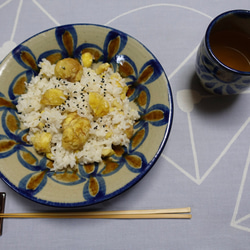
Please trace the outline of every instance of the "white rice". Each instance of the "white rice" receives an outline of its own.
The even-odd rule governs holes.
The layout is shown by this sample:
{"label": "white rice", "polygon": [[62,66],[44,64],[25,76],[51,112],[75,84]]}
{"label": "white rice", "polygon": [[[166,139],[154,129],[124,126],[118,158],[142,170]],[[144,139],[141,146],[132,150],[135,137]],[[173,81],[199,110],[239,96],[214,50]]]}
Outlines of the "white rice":
{"label": "white rice", "polygon": [[[119,82],[122,87],[119,87],[115,82],[118,80],[110,78],[114,73],[111,67],[103,75],[97,75],[94,69],[87,68],[83,67],[83,75],[80,82],[73,83],[63,79],[57,79],[54,74],[55,65],[52,65],[48,60],[44,59],[39,66],[41,68],[38,76],[32,78],[31,82],[26,84],[27,92],[19,97],[17,107],[19,118],[24,128],[29,128],[29,133],[27,139],[31,144],[31,139],[35,133],[44,131],[52,134],[51,149],[53,164],[53,171],[63,170],[68,167],[75,168],[77,163],[86,164],[102,161],[102,150],[105,148],[111,149],[113,145],[117,145],[128,146],[129,140],[125,132],[139,117],[137,110],[131,108],[128,98],[122,99],[121,95],[123,88],[126,84],[125,79],[121,79]],[[66,150],[62,146],[62,123],[66,117],[70,112],[77,112],[79,116],[89,119],[91,125],[89,137],[82,150],[74,152]],[[115,100],[123,106],[121,110],[116,109],[112,110],[106,115],[97,119],[93,115],[91,108],[88,103],[89,97],[88,92],[97,92],[105,97],[111,107]],[[59,106],[46,106],[41,104],[40,101],[45,91],[54,88],[61,89],[68,98],[65,103]],[[40,122],[45,124],[44,128],[38,128]],[[113,132],[109,138],[104,137],[109,133]]]}

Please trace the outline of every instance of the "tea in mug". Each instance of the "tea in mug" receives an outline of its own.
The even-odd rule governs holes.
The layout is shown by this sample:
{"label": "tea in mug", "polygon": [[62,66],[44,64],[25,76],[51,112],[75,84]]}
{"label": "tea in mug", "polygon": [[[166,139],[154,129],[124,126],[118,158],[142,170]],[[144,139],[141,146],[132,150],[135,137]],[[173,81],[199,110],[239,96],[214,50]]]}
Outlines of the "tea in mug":
{"label": "tea in mug", "polygon": [[212,32],[209,40],[212,52],[217,58],[220,61],[225,65],[233,69],[241,71],[250,72],[250,37],[245,34],[238,31],[227,30]]}

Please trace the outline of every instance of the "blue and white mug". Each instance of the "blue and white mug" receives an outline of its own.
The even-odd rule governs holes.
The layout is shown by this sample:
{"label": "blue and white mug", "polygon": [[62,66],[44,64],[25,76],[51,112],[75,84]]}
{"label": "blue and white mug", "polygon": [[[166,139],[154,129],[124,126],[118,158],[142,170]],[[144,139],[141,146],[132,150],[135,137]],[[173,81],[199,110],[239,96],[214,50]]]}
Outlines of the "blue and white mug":
{"label": "blue and white mug", "polygon": [[211,21],[207,29],[204,37],[198,49],[196,61],[196,72],[204,88],[211,93],[219,95],[227,95],[238,94],[247,89],[250,85],[250,10],[232,10],[221,14]]}

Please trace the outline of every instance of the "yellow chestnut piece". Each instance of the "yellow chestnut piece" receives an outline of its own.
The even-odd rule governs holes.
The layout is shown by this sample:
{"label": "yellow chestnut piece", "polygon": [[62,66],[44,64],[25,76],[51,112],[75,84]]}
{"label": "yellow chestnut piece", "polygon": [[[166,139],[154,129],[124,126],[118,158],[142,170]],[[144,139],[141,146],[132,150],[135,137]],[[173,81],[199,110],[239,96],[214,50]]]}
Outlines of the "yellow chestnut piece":
{"label": "yellow chestnut piece", "polygon": [[73,113],[69,113],[65,119],[62,125],[63,130],[62,145],[66,150],[74,151],[78,150],[82,150],[83,147],[88,138],[89,134],[90,126],[91,128],[90,122],[88,119],[80,116],[75,112]]}
{"label": "yellow chestnut piece", "polygon": [[53,161],[53,154],[50,152],[45,154],[47,155],[46,156],[48,159]]}
{"label": "yellow chestnut piece", "polygon": [[126,136],[127,134],[128,139],[131,139],[133,135],[134,131],[133,127],[134,126],[130,125],[129,126],[125,131]]}
{"label": "yellow chestnut piece", "polygon": [[41,132],[43,133],[38,133],[34,134],[34,135],[31,139],[31,141],[35,149],[40,153],[50,153],[51,149],[51,143],[52,135],[50,133],[46,132]]}
{"label": "yellow chestnut piece", "polygon": [[85,53],[83,53],[81,57],[82,63],[84,67],[90,68],[93,62],[93,57],[91,53],[87,52]]}
{"label": "yellow chestnut piece", "polygon": [[112,132],[108,132],[105,136],[106,140],[107,139],[111,137],[113,133]]}
{"label": "yellow chestnut piece", "polygon": [[55,76],[58,78],[65,79],[71,82],[75,82],[80,81],[83,74],[83,70],[82,66],[79,62],[78,60],[71,58],[66,58],[57,62],[54,72],[55,72]]}
{"label": "yellow chestnut piece", "polygon": [[94,92],[90,92],[89,95],[89,104],[93,112],[95,117],[101,117],[108,114],[109,112],[109,104],[107,100],[101,95],[98,93]]}
{"label": "yellow chestnut piece", "polygon": [[122,110],[123,106],[116,100],[115,99],[112,103],[112,107],[119,109],[117,110]]}
{"label": "yellow chestnut piece", "polygon": [[110,148],[103,148],[102,151],[102,157],[108,157],[114,154],[114,150]]}
{"label": "yellow chestnut piece", "polygon": [[45,92],[42,96],[40,103],[46,105],[50,105],[55,106],[60,105],[65,102],[66,97],[63,92],[62,90],[58,89],[49,89],[45,91]]}
{"label": "yellow chestnut piece", "polygon": [[110,66],[110,64],[108,63],[104,63],[100,65],[96,70],[96,74],[98,74],[98,75],[106,71],[107,71]]}

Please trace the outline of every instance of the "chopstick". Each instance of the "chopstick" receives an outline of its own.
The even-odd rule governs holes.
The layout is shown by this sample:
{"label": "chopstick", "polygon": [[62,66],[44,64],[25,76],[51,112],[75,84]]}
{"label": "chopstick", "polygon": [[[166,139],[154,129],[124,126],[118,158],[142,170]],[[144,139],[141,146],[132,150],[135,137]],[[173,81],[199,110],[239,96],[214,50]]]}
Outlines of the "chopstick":
{"label": "chopstick", "polygon": [[31,213],[0,213],[0,218],[74,218],[97,219],[188,219],[192,218],[191,212],[191,207],[185,207],[187,208],[165,209],[141,210],[131,210],[109,211],[101,211],[79,212],[53,212]]}

